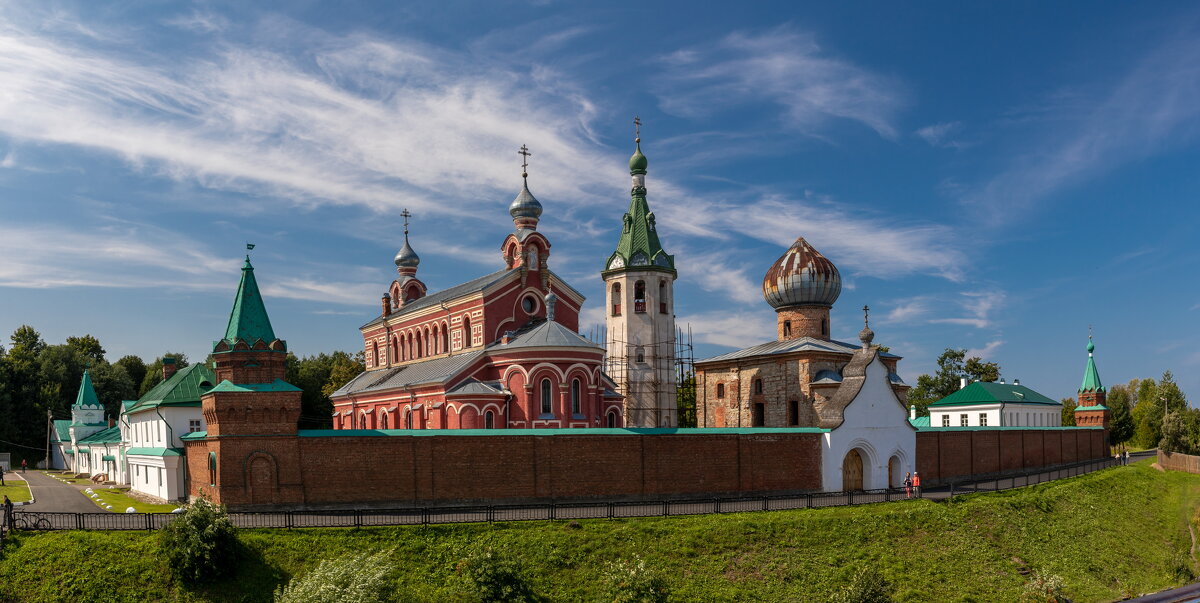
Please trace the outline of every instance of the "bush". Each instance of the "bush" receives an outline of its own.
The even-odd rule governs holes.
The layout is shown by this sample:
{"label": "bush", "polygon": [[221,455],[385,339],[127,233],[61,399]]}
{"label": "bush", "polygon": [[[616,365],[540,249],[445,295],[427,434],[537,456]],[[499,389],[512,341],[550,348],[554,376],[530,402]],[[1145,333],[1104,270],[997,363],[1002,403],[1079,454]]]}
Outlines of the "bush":
{"label": "bush", "polygon": [[277,588],[275,592],[275,602],[283,603],[383,603],[390,588],[388,577],[393,568],[389,560],[392,551],[385,551],[371,555],[364,552],[323,560],[316,568],[301,576],[292,579],[287,585]]}
{"label": "bush", "polygon": [[536,601],[536,597],[530,584],[526,570],[520,560],[504,552],[488,547],[481,550],[459,563],[457,569],[470,586],[475,596],[480,600],[486,602],[500,601],[509,602]]}
{"label": "bush", "polygon": [[831,600],[834,603],[892,603],[893,584],[875,570],[868,568],[863,568],[856,573],[850,584],[838,591]]}
{"label": "bush", "polygon": [[240,544],[234,527],[223,505],[216,505],[202,497],[191,505],[160,532],[160,546],[173,573],[183,581],[195,583],[215,580],[231,573],[240,555]]}
{"label": "bush", "polygon": [[1069,603],[1069,599],[1064,595],[1064,583],[1061,577],[1051,574],[1037,571],[1025,586],[1021,598],[1021,603]]}
{"label": "bush", "polygon": [[636,555],[630,560],[624,560],[609,564],[604,576],[608,589],[605,600],[614,603],[660,603],[668,600],[669,590],[664,579],[655,571],[648,568],[644,560]]}

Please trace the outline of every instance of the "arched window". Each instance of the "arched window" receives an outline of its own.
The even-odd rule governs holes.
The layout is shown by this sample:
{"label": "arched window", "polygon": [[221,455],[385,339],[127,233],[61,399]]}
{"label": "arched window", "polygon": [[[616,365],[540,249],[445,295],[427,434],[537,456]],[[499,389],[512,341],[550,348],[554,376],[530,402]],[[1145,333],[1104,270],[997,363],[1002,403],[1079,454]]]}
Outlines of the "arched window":
{"label": "arched window", "polygon": [[552,387],[551,382],[548,378],[544,378],[541,382],[541,414],[545,415],[552,414]]}
{"label": "arched window", "polygon": [[465,316],[463,318],[463,347],[466,348],[472,346],[472,335],[471,322],[469,317]]}
{"label": "arched window", "polygon": [[790,320],[785,320],[783,324],[783,337],[791,337],[791,329],[792,325]]}
{"label": "arched window", "polygon": [[424,343],[423,338],[419,332],[416,337],[416,350],[415,357],[420,358],[424,357]]}
{"label": "arched window", "polygon": [[753,385],[755,394],[759,395],[763,394],[763,383],[761,379],[755,379]]}
{"label": "arched window", "polygon": [[431,355],[442,353],[439,348],[440,342],[440,338],[439,325],[435,324],[431,333],[432,337],[429,348]]}
{"label": "arched window", "polygon": [[646,313],[646,294],[644,281],[639,280],[635,283],[634,300],[635,313]]}
{"label": "arched window", "polygon": [[208,460],[209,462],[209,468],[210,486],[215,486],[217,472],[216,453],[210,451]]}
{"label": "arched window", "polygon": [[668,313],[666,289],[666,280],[660,280],[659,287],[659,293],[658,297],[659,303],[659,311],[662,315]]}
{"label": "arched window", "polygon": [[827,337],[829,335],[828,328],[828,323],[827,319],[823,318],[821,320],[821,329],[822,335]]}
{"label": "arched window", "polygon": [[394,362],[400,360],[399,345],[397,336],[393,336],[391,340],[390,360]]}
{"label": "arched window", "polygon": [[637,363],[645,363],[645,356],[643,348],[639,347],[636,350],[635,358]]}
{"label": "arched window", "polygon": [[607,415],[607,427],[613,428],[617,427],[617,415],[615,411],[610,411]]}
{"label": "arched window", "polygon": [[404,417],[405,429],[413,429],[412,418],[412,413],[411,409],[406,409]]}
{"label": "arched window", "polygon": [[622,298],[621,300],[622,289],[620,283],[613,283],[611,290],[611,298],[612,316],[620,316],[622,308]]}
{"label": "arched window", "polygon": [[494,415],[493,411],[489,410],[484,413],[484,429],[494,429]]}
{"label": "arched window", "polygon": [[791,426],[799,426],[799,402],[796,400],[791,400],[788,404],[788,424]]}
{"label": "arched window", "polygon": [[573,415],[581,415],[581,384],[579,379],[573,379],[571,385],[571,411]]}
{"label": "arched window", "polygon": [[449,336],[448,329],[447,325],[443,324],[441,331],[442,340],[441,343],[443,353],[447,353],[450,351]]}
{"label": "arched window", "polygon": [[725,397],[725,386],[722,382],[716,385],[716,397],[720,399]]}
{"label": "arched window", "polygon": [[379,417],[379,429],[389,429],[389,419],[387,413],[381,413]]}
{"label": "arched window", "polygon": [[372,361],[376,367],[382,364],[380,361],[380,356],[378,343],[377,341],[373,343],[373,350]]}

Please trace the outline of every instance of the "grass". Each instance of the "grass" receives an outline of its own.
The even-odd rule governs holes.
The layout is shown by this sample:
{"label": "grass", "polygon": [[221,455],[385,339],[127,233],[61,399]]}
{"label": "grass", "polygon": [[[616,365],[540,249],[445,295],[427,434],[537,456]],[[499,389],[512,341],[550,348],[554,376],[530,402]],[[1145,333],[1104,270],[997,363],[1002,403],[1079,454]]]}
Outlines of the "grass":
{"label": "grass", "polygon": [[7,495],[12,502],[27,502],[32,500],[32,494],[26,482],[16,480],[6,477],[5,481],[6,485],[0,487],[0,497]]}
{"label": "grass", "polygon": [[92,485],[93,483],[89,478],[76,478],[71,476],[77,475],[73,472],[59,471],[43,471],[42,472],[51,477],[68,484],[85,485]]}
{"label": "grass", "polygon": [[121,513],[125,512],[128,507],[133,507],[138,513],[168,513],[177,508],[178,504],[163,504],[147,503],[130,497],[128,493],[129,488],[110,488],[102,486],[93,488],[93,492],[97,493],[97,498],[88,497],[103,510],[108,510],[103,508],[104,503],[113,506],[112,512]]}
{"label": "grass", "polygon": [[1142,463],[1013,491],[973,495],[942,503],[921,500],[846,508],[641,519],[503,523],[357,529],[246,530],[239,533],[247,551],[233,579],[201,588],[184,587],[169,577],[154,536],[146,533],[84,532],[18,533],[0,558],[0,601],[269,601],[276,585],[314,568],[321,559],[346,553],[392,550],[396,592],[412,593],[416,600],[461,601],[469,598],[455,567],[472,552],[486,545],[518,555],[530,569],[535,590],[551,601],[597,601],[598,577],[611,562],[640,556],[666,579],[675,601],[734,601],[825,600],[862,567],[875,568],[897,586],[897,601],[1018,601],[1028,573],[1040,571],[1061,576],[1073,601],[1108,601],[1174,586],[1191,579],[1198,568],[1189,556],[1188,522],[1200,523],[1200,476],[1174,472],[1161,473]]}

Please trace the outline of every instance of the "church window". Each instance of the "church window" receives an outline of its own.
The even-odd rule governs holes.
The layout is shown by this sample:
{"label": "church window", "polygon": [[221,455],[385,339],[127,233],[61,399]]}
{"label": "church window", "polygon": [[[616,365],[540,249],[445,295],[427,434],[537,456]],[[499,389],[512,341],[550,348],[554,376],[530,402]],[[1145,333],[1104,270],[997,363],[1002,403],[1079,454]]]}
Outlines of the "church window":
{"label": "church window", "polygon": [[541,380],[541,414],[546,415],[552,413],[552,391],[551,382],[548,378]]}
{"label": "church window", "polygon": [[788,424],[791,426],[799,426],[799,402],[796,400],[791,400],[788,404]]}
{"label": "church window", "polygon": [[612,316],[620,316],[622,307],[621,298],[622,289],[620,283],[613,283],[611,290],[611,298]]}
{"label": "church window", "polygon": [[573,379],[571,385],[571,412],[575,415],[581,414],[581,385],[579,379]]}
{"label": "church window", "polygon": [[412,422],[412,414],[411,409],[406,409],[404,417],[405,425],[404,429],[413,429]]}
{"label": "church window", "polygon": [[981,428],[982,427],[986,427],[988,424],[988,418],[986,413],[980,413],[979,418]]}
{"label": "church window", "polygon": [[484,429],[494,429],[494,411],[489,410],[484,413]]}
{"label": "church window", "polygon": [[960,414],[960,426],[965,427],[969,426],[969,415],[964,413],[965,414]]}
{"label": "church window", "polygon": [[528,295],[523,297],[521,302],[523,311],[528,314],[534,314],[537,308],[537,303],[532,295]]}
{"label": "church window", "polygon": [[189,433],[193,433],[201,431],[201,421],[198,419],[189,419]]}
{"label": "church window", "polygon": [[646,290],[644,281],[639,280],[635,284],[634,299],[635,313],[646,313]]}
{"label": "church window", "polygon": [[829,335],[828,328],[828,323],[827,319],[823,318],[821,320],[821,329],[822,335],[827,337]]}
{"label": "church window", "polygon": [[610,410],[607,416],[607,427],[612,428],[617,427],[617,415],[615,411]]}
{"label": "church window", "polygon": [[379,429],[389,429],[389,422],[387,413],[381,413],[379,417]]}
{"label": "church window", "polygon": [[373,342],[373,350],[372,361],[377,367],[380,363],[379,359],[380,358],[379,351],[378,342]]}
{"label": "church window", "polygon": [[790,320],[785,320],[783,324],[783,337],[791,337],[791,330],[792,326]]}
{"label": "church window", "polygon": [[418,333],[416,337],[417,341],[415,358],[422,358],[424,355],[424,344],[423,337]]}
{"label": "church window", "polygon": [[716,385],[716,397],[720,399],[725,398],[725,386],[722,382]]}
{"label": "church window", "polygon": [[659,287],[659,312],[663,315],[668,313],[667,305],[666,286],[666,280],[660,280]]}
{"label": "church window", "polygon": [[391,342],[390,356],[391,356],[390,360],[394,362],[400,359],[398,338],[395,336],[393,336]]}
{"label": "church window", "polygon": [[637,363],[645,363],[645,356],[643,348],[639,347],[636,350],[635,358]]}
{"label": "church window", "polygon": [[471,322],[469,317],[465,316],[463,318],[463,347],[470,347],[472,344],[472,335]]}
{"label": "church window", "polygon": [[949,414],[945,414],[943,415],[942,416],[942,426],[945,427],[950,427],[950,416]]}
{"label": "church window", "polygon": [[761,379],[755,379],[753,385],[754,389],[754,393],[758,395],[763,395],[763,383]]}
{"label": "church window", "polygon": [[441,333],[442,339],[441,344],[443,353],[449,352],[450,348],[449,339],[448,327],[444,324]]}
{"label": "church window", "polygon": [[752,415],[753,427],[763,427],[765,424],[765,403],[755,403],[753,406]]}

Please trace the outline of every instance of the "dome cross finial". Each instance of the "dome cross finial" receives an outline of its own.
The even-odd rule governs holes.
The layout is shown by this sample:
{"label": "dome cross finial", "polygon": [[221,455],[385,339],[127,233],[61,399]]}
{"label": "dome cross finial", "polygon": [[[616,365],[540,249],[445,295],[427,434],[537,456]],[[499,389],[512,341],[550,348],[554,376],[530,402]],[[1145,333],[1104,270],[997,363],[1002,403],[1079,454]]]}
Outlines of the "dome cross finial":
{"label": "dome cross finial", "polygon": [[635,115],[633,122],[635,126],[635,143],[640,144],[640,127],[642,124],[640,117]]}
{"label": "dome cross finial", "polygon": [[523,144],[517,154],[523,155],[522,166],[522,178],[527,180],[528,175],[527,171],[528,163],[528,157],[532,155],[527,146],[528,145]]}

